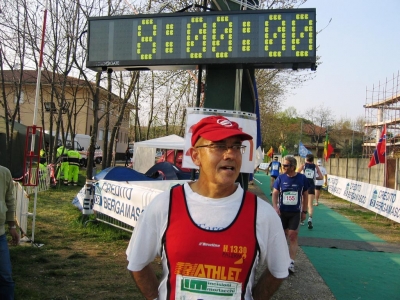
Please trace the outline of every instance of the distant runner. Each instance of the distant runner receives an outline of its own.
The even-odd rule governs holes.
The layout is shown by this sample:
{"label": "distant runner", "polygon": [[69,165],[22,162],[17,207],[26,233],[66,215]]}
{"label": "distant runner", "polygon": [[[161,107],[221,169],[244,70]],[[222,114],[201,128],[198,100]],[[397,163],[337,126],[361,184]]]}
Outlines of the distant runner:
{"label": "distant runner", "polygon": [[271,161],[266,170],[267,175],[269,173],[271,178],[270,181],[270,188],[271,192],[270,195],[272,195],[273,188],[274,184],[274,182],[276,179],[280,174],[282,170],[282,168],[281,164],[278,160],[278,158],[279,157],[275,156],[273,161]]}

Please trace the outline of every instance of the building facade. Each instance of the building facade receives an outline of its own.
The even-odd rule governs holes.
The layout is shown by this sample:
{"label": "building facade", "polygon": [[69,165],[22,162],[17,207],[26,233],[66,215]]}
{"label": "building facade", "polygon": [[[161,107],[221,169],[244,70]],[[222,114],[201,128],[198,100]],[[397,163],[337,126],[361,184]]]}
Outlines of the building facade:
{"label": "building facade", "polygon": [[[93,97],[89,86],[85,81],[77,78],[58,74],[54,74],[48,71],[42,71],[41,81],[40,96],[37,102],[37,120],[36,125],[44,128],[45,131],[49,131],[52,123],[52,130],[54,133],[58,122],[60,125],[60,131],[78,134],[92,135],[94,118],[93,109]],[[2,99],[0,109],[0,114],[3,116],[7,115],[10,120],[15,114],[15,121],[27,126],[33,125],[33,116],[35,109],[35,99],[37,75],[37,71],[31,70],[25,70],[21,72],[20,70],[4,70],[1,80],[4,84],[4,93],[6,96],[6,108]],[[109,116],[109,134],[115,125],[122,106],[122,100],[114,94],[108,97],[108,91],[103,88],[100,88],[99,98],[97,143],[104,151],[104,137],[107,130],[106,125],[106,117]],[[124,116],[116,137],[116,148],[117,158],[122,157],[128,145],[129,120],[130,112],[133,106],[128,103],[124,113]],[[3,91],[0,98],[3,98]],[[94,82],[91,87],[94,88]],[[112,98],[109,104],[109,98]]]}

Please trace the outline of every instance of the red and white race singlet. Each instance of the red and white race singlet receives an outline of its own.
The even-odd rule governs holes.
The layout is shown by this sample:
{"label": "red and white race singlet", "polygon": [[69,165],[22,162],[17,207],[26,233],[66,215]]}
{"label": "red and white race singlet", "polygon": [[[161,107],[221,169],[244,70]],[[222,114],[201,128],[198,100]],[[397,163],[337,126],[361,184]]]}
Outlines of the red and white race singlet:
{"label": "red and white race singlet", "polygon": [[215,231],[206,230],[196,225],[190,217],[185,197],[183,185],[171,189],[168,223],[163,239],[168,267],[167,299],[189,300],[193,299],[212,300],[216,299],[220,300],[231,299],[238,300],[243,299],[250,276],[259,248],[256,236],[256,223],[257,199],[255,195],[245,191],[240,208],[233,222],[226,229]]}

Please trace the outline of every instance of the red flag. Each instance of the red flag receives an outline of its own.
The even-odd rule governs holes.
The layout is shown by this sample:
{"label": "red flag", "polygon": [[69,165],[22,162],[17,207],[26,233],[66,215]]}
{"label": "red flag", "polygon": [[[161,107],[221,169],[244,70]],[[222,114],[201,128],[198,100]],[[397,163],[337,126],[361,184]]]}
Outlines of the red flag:
{"label": "red flag", "polygon": [[330,143],[328,135],[328,132],[326,135],[326,139],[324,145],[324,157],[326,162],[329,158],[331,154],[334,150],[334,149]]}
{"label": "red flag", "polygon": [[386,125],[385,125],[382,132],[376,148],[372,157],[369,163],[368,168],[369,168],[377,164],[384,163],[385,163],[386,147]]}
{"label": "red flag", "polygon": [[272,159],[274,152],[272,145],[271,147],[267,153],[267,156],[271,157]]}

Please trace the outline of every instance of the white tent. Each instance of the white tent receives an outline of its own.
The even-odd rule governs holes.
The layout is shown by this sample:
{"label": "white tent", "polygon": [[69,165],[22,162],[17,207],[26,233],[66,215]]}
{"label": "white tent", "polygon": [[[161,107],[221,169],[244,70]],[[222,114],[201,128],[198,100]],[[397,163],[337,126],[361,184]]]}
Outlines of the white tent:
{"label": "white tent", "polygon": [[176,135],[169,135],[169,136],[138,142],[134,143],[133,168],[139,172],[144,173],[152,167],[155,163],[156,148],[169,150],[171,149],[180,150],[184,150],[184,138]]}

